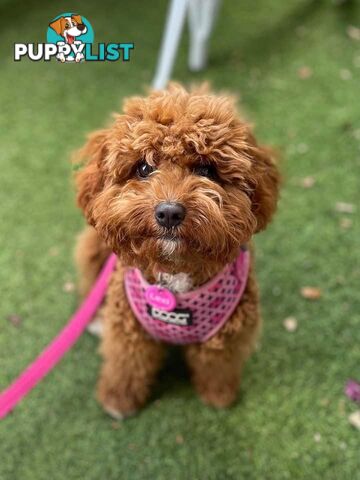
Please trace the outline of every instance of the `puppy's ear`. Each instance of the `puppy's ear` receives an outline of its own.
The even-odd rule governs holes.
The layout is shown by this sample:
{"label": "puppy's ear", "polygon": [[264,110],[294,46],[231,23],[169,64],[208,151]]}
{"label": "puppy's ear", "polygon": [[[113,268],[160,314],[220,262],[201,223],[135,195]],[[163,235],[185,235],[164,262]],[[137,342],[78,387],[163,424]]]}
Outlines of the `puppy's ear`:
{"label": "puppy's ear", "polygon": [[80,15],[74,15],[76,14],[72,15],[72,18],[78,23],[76,24],[80,24],[84,23],[82,21],[82,19]]}
{"label": "puppy's ear", "polygon": [[106,143],[108,130],[99,130],[90,135],[87,142],[81,150],[75,154],[74,159],[76,162],[83,161],[84,165],[76,175],[75,179],[77,190],[77,204],[83,211],[88,222],[93,225],[94,221],[92,213],[94,201],[96,197],[102,190],[104,186],[105,174],[104,159],[107,153],[107,148]]}
{"label": "puppy's ear", "polygon": [[61,35],[62,31],[62,24],[61,26],[62,21],[62,17],[61,17],[48,25],[59,35]]}
{"label": "puppy's ear", "polygon": [[253,176],[252,186],[253,190],[251,195],[252,201],[252,210],[257,220],[257,232],[264,230],[275,212],[279,195],[280,179],[279,171],[275,162],[275,156],[271,149],[266,147],[257,145],[255,138],[250,133],[250,153],[253,164],[252,168]]}

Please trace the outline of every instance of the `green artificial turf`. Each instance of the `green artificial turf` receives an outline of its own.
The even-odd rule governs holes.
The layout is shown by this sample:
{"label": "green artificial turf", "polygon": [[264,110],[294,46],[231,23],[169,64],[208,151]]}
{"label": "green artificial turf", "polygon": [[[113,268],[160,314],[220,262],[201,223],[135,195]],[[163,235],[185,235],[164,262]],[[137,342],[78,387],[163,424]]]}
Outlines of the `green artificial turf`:
{"label": "green artificial turf", "polygon": [[[209,66],[202,74],[189,74],[186,64],[186,37],[182,43],[173,77],[185,82],[209,79],[216,89],[226,89],[240,95],[243,111],[256,125],[258,137],[282,151],[285,182],[278,214],[270,229],[257,238],[257,267],[262,295],[264,329],[261,347],[247,364],[238,403],[228,411],[216,411],[203,406],[194,393],[179,355],[171,355],[150,404],[137,416],[122,423],[111,420],[100,410],[93,396],[99,363],[97,340],[86,333],[53,372],[0,425],[0,480],[31,480],[194,479],[205,480],[360,479],[360,432],[349,425],[348,416],[357,406],[343,395],[344,384],[349,377],[360,378],[360,253],[359,249],[360,161],[360,41],[348,36],[348,25],[360,26],[360,6],[354,2],[341,7],[327,1],[225,0],[211,42]],[[141,93],[152,80],[166,9],[166,1],[112,1],[42,2],[16,0],[1,2],[0,56],[1,60],[0,87],[0,389],[5,388],[59,331],[77,306],[76,293],[63,291],[75,279],[72,252],[75,236],[84,223],[75,205],[68,155],[82,144],[86,132],[103,125],[125,96]],[[57,14],[74,8],[93,23],[96,41],[136,42],[130,63],[88,63],[77,65],[13,60],[13,42],[44,42],[48,22]],[[322,288],[322,298],[312,301],[302,298],[299,291],[304,285]],[[336,202],[347,202],[359,208],[354,214],[336,212]],[[291,333],[284,328],[283,320],[290,316],[297,317],[298,329]],[[316,183],[310,188],[302,187],[302,178],[312,176]]]}

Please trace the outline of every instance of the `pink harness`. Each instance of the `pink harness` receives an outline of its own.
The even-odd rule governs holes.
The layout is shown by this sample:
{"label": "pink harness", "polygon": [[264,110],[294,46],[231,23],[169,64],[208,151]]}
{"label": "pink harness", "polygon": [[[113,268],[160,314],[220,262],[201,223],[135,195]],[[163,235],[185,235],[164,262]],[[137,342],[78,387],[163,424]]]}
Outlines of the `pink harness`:
{"label": "pink harness", "polygon": [[[217,332],[233,312],[241,297],[245,288],[248,276],[249,266],[249,252],[241,251],[239,257],[205,285],[191,292],[174,296],[169,290],[155,285],[149,285],[138,270],[130,269],[126,272],[125,285],[129,301],[136,316],[147,332],[155,338],[171,343],[182,344],[205,341]],[[115,267],[117,258],[113,253],[107,261],[94,286],[88,296],[63,329],[57,336],[8,388],[0,393],[0,419],[4,418],[51,370],[79,338],[101,304],[106,292],[108,281]]]}
{"label": "pink harness", "polygon": [[135,315],[146,331],[154,338],[168,343],[179,344],[199,343],[204,342],[214,335],[224,324],[234,311],[242,296],[247,282],[250,259],[248,250],[242,250],[234,262],[226,266],[223,270],[207,283],[196,289],[187,293],[174,294],[169,290],[161,286],[148,284],[138,269],[128,269],[125,274],[125,288],[128,300]]}

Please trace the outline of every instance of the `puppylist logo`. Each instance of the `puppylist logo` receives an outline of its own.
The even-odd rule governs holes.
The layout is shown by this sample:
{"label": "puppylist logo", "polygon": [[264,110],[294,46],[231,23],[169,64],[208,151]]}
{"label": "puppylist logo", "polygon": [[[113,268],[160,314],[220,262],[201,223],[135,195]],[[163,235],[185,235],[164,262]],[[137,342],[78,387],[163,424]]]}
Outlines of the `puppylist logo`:
{"label": "puppylist logo", "polygon": [[131,52],[134,48],[134,43],[94,43],[94,31],[89,21],[83,16],[74,13],[66,12],[55,17],[49,24],[47,31],[47,43],[16,43],[14,47],[14,61],[20,61],[24,58],[28,58],[33,61],[50,61],[53,57],[62,63],[79,63],[85,61],[130,61],[130,56]]}

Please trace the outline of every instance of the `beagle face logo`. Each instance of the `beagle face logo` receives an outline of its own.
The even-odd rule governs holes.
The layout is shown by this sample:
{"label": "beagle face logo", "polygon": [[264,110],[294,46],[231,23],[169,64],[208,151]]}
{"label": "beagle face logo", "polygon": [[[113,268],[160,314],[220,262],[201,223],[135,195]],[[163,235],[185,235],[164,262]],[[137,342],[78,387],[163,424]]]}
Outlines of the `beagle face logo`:
{"label": "beagle face logo", "polygon": [[58,51],[56,58],[63,63],[66,62],[74,62],[78,63],[85,59],[85,52],[84,52],[86,44],[92,44],[94,39],[94,34],[91,26],[89,22],[86,18],[74,13],[65,13],[56,17],[49,25],[47,33],[47,42],[56,44],[58,47]]}
{"label": "beagle face logo", "polygon": [[74,43],[75,39],[80,36],[87,33],[87,28],[82,19],[80,15],[73,15],[66,17],[61,17],[49,24],[49,25],[57,34],[62,36],[68,44]]}
{"label": "beagle face logo", "polygon": [[94,44],[94,31],[89,21],[83,16],[73,12],[66,12],[55,17],[48,25],[46,37],[48,43],[15,43],[14,48],[14,61],[21,61],[25,56],[34,61],[50,61],[54,58],[61,63],[81,63],[85,61],[116,61],[121,60],[124,62],[130,61],[130,54],[134,47],[134,42],[118,43],[102,43]]}

